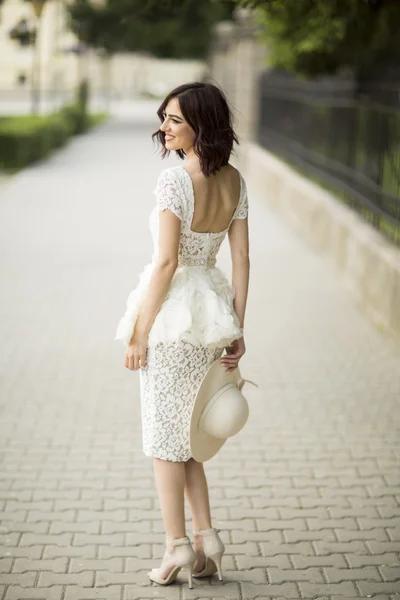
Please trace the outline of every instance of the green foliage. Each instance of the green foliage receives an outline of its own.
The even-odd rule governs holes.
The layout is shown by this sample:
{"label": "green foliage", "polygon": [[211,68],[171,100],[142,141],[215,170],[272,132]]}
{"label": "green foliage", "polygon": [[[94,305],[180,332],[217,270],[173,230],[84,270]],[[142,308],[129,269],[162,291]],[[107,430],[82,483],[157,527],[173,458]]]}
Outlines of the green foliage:
{"label": "green foliage", "polygon": [[13,168],[27,164],[36,158],[34,156],[45,156],[50,148],[50,141],[48,133],[48,128],[44,125],[42,117],[31,117],[11,117],[8,119],[3,119],[0,124],[0,166],[7,168]]}
{"label": "green foliage", "polygon": [[65,105],[61,110],[62,115],[65,121],[68,125],[71,135],[75,135],[83,132],[87,130],[89,126],[89,118],[86,112],[83,112],[78,104]]}
{"label": "green foliage", "polygon": [[108,0],[103,4],[92,4],[90,0],[77,0],[68,7],[70,18],[70,27],[79,38],[93,47],[102,49],[110,54],[120,51],[137,51],[148,52],[156,56],[167,58],[204,58],[208,51],[212,25],[223,19],[230,18],[234,5],[234,0],[216,2],[212,0],[149,0]]}
{"label": "green foliage", "polygon": [[69,127],[72,135],[81,133],[87,130],[90,125],[90,119],[88,113],[88,101],[89,93],[88,82],[85,80],[78,85],[76,96],[76,100],[74,104],[67,105],[62,108],[60,112],[61,112]]}
{"label": "green foliage", "polygon": [[77,103],[80,107],[83,113],[87,111],[88,102],[89,98],[89,85],[87,80],[84,80],[80,82],[80,83],[77,90]]}
{"label": "green foliage", "polygon": [[48,155],[52,150],[65,144],[70,136],[81,133],[103,121],[107,116],[103,113],[96,115],[88,115],[87,111],[82,109],[82,104],[75,104],[64,106],[60,111],[47,115],[1,117],[0,122],[0,168],[9,170],[21,168],[32,162]]}
{"label": "green foliage", "polygon": [[256,18],[261,26],[261,37],[271,49],[273,65],[307,76],[313,76],[323,73],[332,73],[343,67],[348,67],[361,74],[380,61],[395,60],[400,58],[400,3],[396,0],[235,0],[238,5],[255,9]]}

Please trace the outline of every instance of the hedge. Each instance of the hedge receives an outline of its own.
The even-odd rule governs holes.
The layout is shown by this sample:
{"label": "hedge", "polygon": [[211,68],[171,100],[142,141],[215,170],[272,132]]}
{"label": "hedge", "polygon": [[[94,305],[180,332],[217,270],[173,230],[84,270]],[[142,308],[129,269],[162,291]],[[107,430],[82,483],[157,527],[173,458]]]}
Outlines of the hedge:
{"label": "hedge", "polygon": [[65,106],[58,112],[43,116],[11,116],[0,119],[0,168],[7,169],[16,169],[21,168],[34,161],[42,158],[49,154],[52,150],[63,145],[70,136],[86,131],[90,127],[102,121],[106,115],[88,115],[79,104]]}

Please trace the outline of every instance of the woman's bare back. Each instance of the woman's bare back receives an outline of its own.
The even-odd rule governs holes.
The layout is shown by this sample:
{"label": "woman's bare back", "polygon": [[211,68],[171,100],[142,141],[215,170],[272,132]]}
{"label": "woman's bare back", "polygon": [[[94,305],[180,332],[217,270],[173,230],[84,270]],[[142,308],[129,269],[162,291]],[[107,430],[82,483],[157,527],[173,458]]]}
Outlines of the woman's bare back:
{"label": "woman's bare back", "polygon": [[190,228],[193,232],[202,233],[222,232],[227,229],[239,201],[240,193],[240,176],[238,171],[232,165],[228,164],[221,169],[218,173],[207,177],[200,171],[193,172],[187,168],[186,169],[192,181],[194,196],[194,212],[192,222]]}

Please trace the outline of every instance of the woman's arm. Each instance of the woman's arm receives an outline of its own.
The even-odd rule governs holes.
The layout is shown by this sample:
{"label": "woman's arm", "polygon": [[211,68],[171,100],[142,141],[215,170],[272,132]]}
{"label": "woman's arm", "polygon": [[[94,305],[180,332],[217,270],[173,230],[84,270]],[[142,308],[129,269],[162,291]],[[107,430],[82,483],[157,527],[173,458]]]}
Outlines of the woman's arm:
{"label": "woman's arm", "polygon": [[241,328],[244,328],[244,320],[247,301],[249,282],[250,268],[249,247],[248,207],[247,184],[240,174],[241,182],[241,196],[239,202],[239,206],[228,232],[228,237],[231,251],[232,263],[232,283],[235,293],[233,305],[239,319]]}
{"label": "woman's arm", "polygon": [[232,263],[232,285],[235,291],[235,294],[233,302],[233,306],[235,311],[238,316],[241,328],[244,329],[244,323],[247,300],[248,293],[250,266],[250,262],[249,257],[243,257]]}
{"label": "woman's arm", "polygon": [[139,314],[132,335],[131,342],[135,334],[144,335],[148,335],[158,312],[166,296],[178,264],[178,254],[181,226],[181,222],[180,218],[170,210],[161,210],[159,213],[159,256],[151,276],[147,293],[143,300]]}
{"label": "woman's arm", "polygon": [[160,175],[155,192],[157,197],[157,203],[159,211],[159,224],[158,257],[149,282],[147,292],[142,300],[140,309],[131,338],[125,353],[125,366],[133,371],[147,366],[147,355],[148,339],[151,328],[167,294],[178,263],[179,244],[183,214],[182,200],[176,185],[174,171],[166,168]]}
{"label": "woman's arm", "polygon": [[232,283],[235,293],[233,304],[235,311],[239,318],[241,328],[244,328],[244,322],[247,299],[249,282],[250,265],[249,252],[248,223],[246,219],[236,219],[234,220],[228,233],[232,260]]}
{"label": "woman's arm", "polygon": [[[238,317],[241,329],[244,329],[244,323],[248,292],[250,270],[249,247],[248,214],[248,200],[246,183],[241,176],[242,184],[242,192],[239,205],[234,219],[228,232],[228,236],[231,250],[232,264],[232,286],[234,289],[234,294],[233,307]],[[234,340],[232,344],[226,348],[226,355],[221,357],[221,364],[226,367],[226,371],[234,371],[237,367],[239,361],[246,351],[244,336]]]}

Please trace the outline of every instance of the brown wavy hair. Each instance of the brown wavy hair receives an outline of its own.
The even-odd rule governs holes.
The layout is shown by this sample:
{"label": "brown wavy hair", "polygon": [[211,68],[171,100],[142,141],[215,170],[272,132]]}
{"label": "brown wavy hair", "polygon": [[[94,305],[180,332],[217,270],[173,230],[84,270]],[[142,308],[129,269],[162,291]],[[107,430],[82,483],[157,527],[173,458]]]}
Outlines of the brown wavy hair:
{"label": "brown wavy hair", "polygon": [[[162,124],[164,120],[166,107],[172,98],[177,98],[183,116],[195,133],[193,147],[195,154],[199,157],[201,170],[206,177],[219,171],[222,167],[228,163],[233,147],[234,142],[239,143],[237,136],[232,127],[232,114],[225,95],[221,89],[212,83],[194,82],[178,86],[169,93],[158,108],[157,114]],[[162,146],[161,155],[163,160],[170,152],[165,145],[165,133],[159,129],[151,135]],[[175,151],[182,160],[185,156],[185,152],[181,149]]]}

